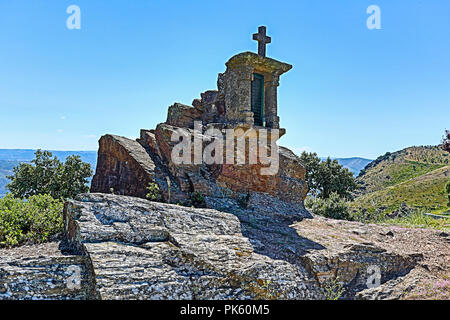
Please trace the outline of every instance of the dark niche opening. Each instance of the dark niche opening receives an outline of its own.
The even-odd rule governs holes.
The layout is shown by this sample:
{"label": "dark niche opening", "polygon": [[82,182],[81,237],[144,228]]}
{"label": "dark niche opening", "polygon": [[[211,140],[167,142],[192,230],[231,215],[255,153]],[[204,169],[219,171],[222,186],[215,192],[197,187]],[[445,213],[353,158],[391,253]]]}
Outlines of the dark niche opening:
{"label": "dark niche opening", "polygon": [[254,73],[253,78],[251,85],[251,110],[253,113],[254,121],[254,125],[263,126],[263,116],[264,94],[264,76],[260,74]]}

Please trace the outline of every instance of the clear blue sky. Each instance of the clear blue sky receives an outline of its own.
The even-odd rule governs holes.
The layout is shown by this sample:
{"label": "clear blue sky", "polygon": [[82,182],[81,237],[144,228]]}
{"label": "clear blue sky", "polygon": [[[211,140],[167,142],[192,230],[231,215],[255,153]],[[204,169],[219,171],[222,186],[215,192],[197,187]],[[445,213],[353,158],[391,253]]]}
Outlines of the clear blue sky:
{"label": "clear blue sky", "polygon": [[[450,0],[380,0],[240,1],[78,0],[0,0],[0,148],[35,148],[67,150],[96,150],[98,138],[106,132],[136,138],[141,128],[151,128],[166,119],[167,107],[174,102],[189,104],[204,91],[216,88],[217,73],[225,71],[224,63],[233,55],[242,51],[257,50],[251,36],[259,25],[267,25],[273,43],[268,46],[268,56],[293,64],[294,68],[282,77],[279,92],[279,115],[287,133],[280,143],[297,151],[305,148],[322,156],[348,157],[359,156],[371,158],[412,145],[438,144],[445,128],[450,128]],[[73,3],[81,8],[81,30],[66,29],[67,7]],[[381,8],[381,30],[368,30],[366,9],[373,3]]]}

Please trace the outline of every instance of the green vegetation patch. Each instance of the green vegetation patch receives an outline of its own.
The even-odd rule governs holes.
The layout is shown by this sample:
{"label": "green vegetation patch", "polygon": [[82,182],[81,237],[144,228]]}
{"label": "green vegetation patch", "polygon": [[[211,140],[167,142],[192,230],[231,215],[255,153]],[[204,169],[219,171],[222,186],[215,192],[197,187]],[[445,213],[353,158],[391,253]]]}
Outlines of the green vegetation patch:
{"label": "green vegetation patch", "polygon": [[360,211],[365,209],[370,212],[374,212],[378,209],[382,208],[385,213],[390,213],[397,209],[404,203],[410,207],[414,208],[427,210],[431,213],[440,213],[447,210],[448,197],[445,191],[445,186],[449,180],[448,175],[450,167],[446,166],[402,183],[358,197],[351,205],[352,210]]}
{"label": "green vegetation patch", "polygon": [[48,195],[38,195],[32,196],[27,199],[22,199],[14,198],[11,194],[7,194],[3,199],[0,199],[0,247],[10,247],[28,243],[41,243],[47,241],[52,237],[61,233],[63,229],[62,213],[63,211],[63,202],[55,199]]}
{"label": "green vegetation patch", "polygon": [[386,187],[395,185],[409,180],[427,173],[435,170],[444,166],[440,164],[432,164],[424,163],[413,161],[407,161],[407,162],[396,166],[391,170],[390,174],[389,179],[386,180],[385,185]]}
{"label": "green vegetation patch", "polygon": [[64,163],[58,160],[51,152],[46,151],[36,150],[35,157],[30,163],[23,163],[13,168],[13,175],[6,177],[12,181],[6,186],[14,196],[18,198],[27,198],[34,195],[43,194],[49,194],[54,198],[73,198],[80,193],[84,193],[89,191],[88,182],[88,178],[93,174],[89,164],[83,162],[79,156],[68,156]]}
{"label": "green vegetation patch", "polygon": [[336,192],[332,192],[329,198],[322,199],[322,198],[307,197],[305,202],[305,206],[313,213],[319,215],[329,218],[343,220],[352,220],[349,211],[349,202],[339,196]]}
{"label": "green vegetation patch", "polygon": [[438,219],[428,216],[424,215],[424,211],[417,211],[405,217],[395,218],[391,219],[385,218],[384,220],[380,220],[379,223],[383,224],[394,225],[402,227],[417,228],[429,228],[446,231],[450,231],[450,219]]}
{"label": "green vegetation patch", "polygon": [[363,187],[362,193],[368,193],[378,191],[384,188],[405,182],[443,167],[449,165],[450,161],[450,155],[437,146],[423,146],[421,147],[411,147],[392,153],[387,153],[368,164],[360,173],[357,179],[358,184]]}

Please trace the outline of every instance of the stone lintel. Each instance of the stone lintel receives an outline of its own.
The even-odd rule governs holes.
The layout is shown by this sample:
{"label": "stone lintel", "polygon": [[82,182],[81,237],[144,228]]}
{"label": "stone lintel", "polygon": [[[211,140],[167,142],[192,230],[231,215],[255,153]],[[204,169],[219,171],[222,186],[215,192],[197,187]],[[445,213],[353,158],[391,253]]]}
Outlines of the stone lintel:
{"label": "stone lintel", "polygon": [[288,71],[292,68],[292,65],[278,61],[274,59],[260,56],[252,52],[244,52],[236,55],[229,59],[229,61],[225,64],[229,68],[234,69],[244,65],[249,66],[253,66],[256,72],[257,71],[271,74],[275,73],[280,75]]}

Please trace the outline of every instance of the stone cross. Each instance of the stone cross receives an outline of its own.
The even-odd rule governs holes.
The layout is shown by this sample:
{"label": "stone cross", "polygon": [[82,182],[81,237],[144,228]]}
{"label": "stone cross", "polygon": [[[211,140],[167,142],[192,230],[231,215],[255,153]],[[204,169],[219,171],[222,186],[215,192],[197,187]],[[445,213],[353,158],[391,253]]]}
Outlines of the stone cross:
{"label": "stone cross", "polygon": [[266,44],[271,43],[271,37],[267,36],[266,35],[266,27],[264,26],[260,26],[258,29],[258,33],[253,34],[253,40],[259,41],[258,42],[258,55],[263,56],[261,57],[266,57]]}

